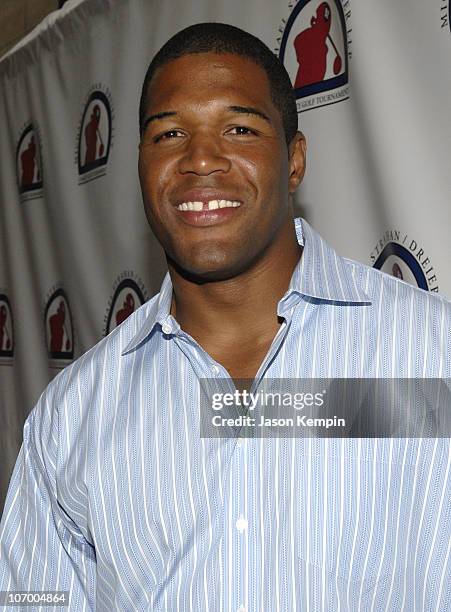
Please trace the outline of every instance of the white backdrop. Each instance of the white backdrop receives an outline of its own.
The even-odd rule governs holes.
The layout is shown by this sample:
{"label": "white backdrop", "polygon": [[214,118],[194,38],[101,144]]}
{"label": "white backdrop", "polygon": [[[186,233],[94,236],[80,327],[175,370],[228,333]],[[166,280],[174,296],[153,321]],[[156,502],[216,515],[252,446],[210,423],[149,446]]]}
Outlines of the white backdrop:
{"label": "white backdrop", "polygon": [[52,14],[0,63],[0,508],[21,439],[23,422],[48,381],[158,290],[166,264],[145,222],[137,178],[138,104],[143,75],[154,52],[176,31],[198,21],[222,21],[242,27],[264,40],[284,61],[296,90],[300,127],[307,136],[309,151],[307,176],[298,196],[299,211],[344,255],[383,269],[421,287],[450,296],[451,229],[451,123],[448,116],[451,105],[451,35],[448,0],[353,0],[298,0],[228,0],[153,2],[146,0],[68,0],[63,9]]}

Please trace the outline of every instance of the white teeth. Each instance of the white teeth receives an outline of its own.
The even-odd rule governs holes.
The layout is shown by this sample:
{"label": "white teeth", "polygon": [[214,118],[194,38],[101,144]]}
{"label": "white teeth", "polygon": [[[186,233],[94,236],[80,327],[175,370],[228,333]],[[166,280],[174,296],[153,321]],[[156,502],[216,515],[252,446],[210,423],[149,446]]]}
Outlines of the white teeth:
{"label": "white teeth", "polygon": [[[225,208],[238,207],[242,204],[238,201],[220,200],[212,200],[208,202],[208,210],[215,210],[219,208]],[[198,201],[194,202],[185,202],[177,206],[177,209],[183,211],[201,211],[203,208],[203,202]]]}
{"label": "white teeth", "polygon": [[[201,202],[186,202],[188,203],[183,203],[182,207],[183,206],[187,205],[187,210],[192,211],[201,211],[203,207],[203,203]],[[184,207],[183,210],[186,210]]]}
{"label": "white teeth", "polygon": [[177,206],[177,210],[188,211],[186,210],[193,211],[201,211],[203,207],[203,203],[201,202],[185,202]]}
{"label": "white teeth", "polygon": [[225,208],[238,207],[240,206],[240,202],[236,201],[222,200],[213,200],[208,203],[208,206],[209,210],[213,210],[219,208]]}

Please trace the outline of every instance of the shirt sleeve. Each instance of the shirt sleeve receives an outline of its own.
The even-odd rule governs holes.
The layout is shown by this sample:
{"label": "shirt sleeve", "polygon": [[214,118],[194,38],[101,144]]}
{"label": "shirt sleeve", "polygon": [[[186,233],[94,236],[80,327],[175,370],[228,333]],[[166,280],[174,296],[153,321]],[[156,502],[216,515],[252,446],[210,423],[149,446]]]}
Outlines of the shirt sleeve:
{"label": "shirt sleeve", "polygon": [[96,557],[94,548],[83,536],[77,526],[58,503],[57,484],[57,467],[59,451],[58,430],[58,415],[44,395],[24,423],[23,442],[13,472],[0,525],[0,591],[68,591],[69,607],[59,607],[54,609],[84,611],[95,610],[95,597]]}

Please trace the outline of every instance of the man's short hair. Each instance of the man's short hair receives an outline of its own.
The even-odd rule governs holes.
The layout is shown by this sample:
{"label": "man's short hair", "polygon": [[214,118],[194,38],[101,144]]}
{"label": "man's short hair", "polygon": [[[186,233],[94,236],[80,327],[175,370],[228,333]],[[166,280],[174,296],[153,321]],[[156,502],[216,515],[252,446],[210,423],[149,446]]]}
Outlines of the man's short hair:
{"label": "man's short hair", "polygon": [[284,66],[273,52],[260,40],[254,36],[232,25],[212,22],[206,22],[193,25],[183,29],[166,42],[154,57],[148,68],[143,85],[139,110],[139,116],[140,136],[143,134],[149,84],[153,77],[156,70],[170,61],[189,54],[204,53],[230,53],[247,58],[262,68],[266,72],[269,82],[271,97],[273,103],[281,115],[287,144],[291,142],[298,129],[298,120],[295,96],[289,76]]}

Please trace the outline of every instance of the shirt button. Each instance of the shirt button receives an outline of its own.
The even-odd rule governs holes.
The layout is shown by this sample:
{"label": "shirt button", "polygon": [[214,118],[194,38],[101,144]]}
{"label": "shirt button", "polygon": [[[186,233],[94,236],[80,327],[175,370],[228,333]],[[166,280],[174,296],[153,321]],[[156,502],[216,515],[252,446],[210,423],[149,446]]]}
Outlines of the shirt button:
{"label": "shirt button", "polygon": [[244,442],[244,438],[240,437],[238,437],[237,441],[237,445],[240,449],[243,446]]}
{"label": "shirt button", "polygon": [[246,528],[247,530],[248,522],[242,515],[237,519],[236,524],[236,528],[239,530],[237,531],[243,532]]}
{"label": "shirt button", "polygon": [[170,325],[169,325],[165,323],[162,327],[162,330],[164,334],[169,334],[171,333],[171,329]]}
{"label": "shirt button", "polygon": [[219,370],[218,366],[214,365],[211,368],[212,371],[215,375],[219,374]]}

